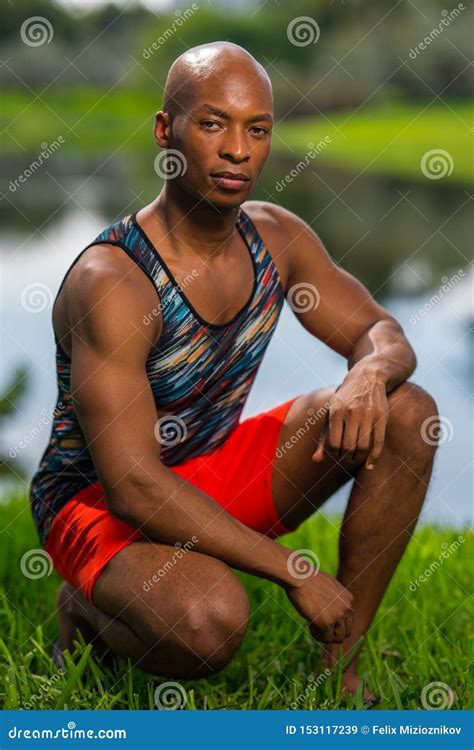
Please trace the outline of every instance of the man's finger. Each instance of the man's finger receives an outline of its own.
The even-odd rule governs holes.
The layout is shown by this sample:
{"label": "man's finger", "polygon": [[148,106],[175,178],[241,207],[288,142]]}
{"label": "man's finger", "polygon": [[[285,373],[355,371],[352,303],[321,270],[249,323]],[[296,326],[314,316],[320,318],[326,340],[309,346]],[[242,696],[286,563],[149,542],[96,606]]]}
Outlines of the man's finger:
{"label": "man's finger", "polygon": [[385,438],[385,427],[386,423],[385,419],[378,419],[373,428],[373,441],[370,453],[366,461],[365,465],[368,470],[372,470],[374,467],[382,452]]}
{"label": "man's finger", "polygon": [[312,457],[314,461],[320,461],[324,456],[324,452],[326,441],[328,434],[328,421],[329,413],[326,413],[325,419],[320,435],[317,442],[317,447]]}
{"label": "man's finger", "polygon": [[347,638],[351,635],[354,618],[354,615],[353,610],[348,610],[348,611],[345,616],[345,618],[346,638]]}
{"label": "man's finger", "polygon": [[334,452],[336,459],[342,445],[344,433],[344,420],[339,416],[334,416],[329,418],[328,435],[328,449]]}

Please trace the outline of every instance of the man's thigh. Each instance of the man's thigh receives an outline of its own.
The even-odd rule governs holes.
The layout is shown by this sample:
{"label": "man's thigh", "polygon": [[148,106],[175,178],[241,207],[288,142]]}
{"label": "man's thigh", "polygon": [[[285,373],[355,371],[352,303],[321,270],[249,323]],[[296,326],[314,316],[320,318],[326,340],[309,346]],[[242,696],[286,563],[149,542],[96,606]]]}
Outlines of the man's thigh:
{"label": "man's thigh", "polygon": [[305,394],[296,399],[289,409],[279,435],[272,473],[272,493],[277,514],[284,524],[291,529],[295,528],[315,511],[341,487],[351,479],[363,463],[363,459],[352,462],[348,459],[338,460],[326,453],[321,461],[315,462],[312,457],[325,422],[327,418],[328,403],[336,389],[336,385]]}

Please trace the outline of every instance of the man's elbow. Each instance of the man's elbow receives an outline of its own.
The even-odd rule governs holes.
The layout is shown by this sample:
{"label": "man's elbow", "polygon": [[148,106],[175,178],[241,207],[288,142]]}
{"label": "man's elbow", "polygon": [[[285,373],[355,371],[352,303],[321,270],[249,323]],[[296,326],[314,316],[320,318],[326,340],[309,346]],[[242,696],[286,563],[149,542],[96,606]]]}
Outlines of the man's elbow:
{"label": "man's elbow", "polygon": [[161,495],[159,482],[151,480],[149,474],[136,474],[131,472],[118,482],[114,482],[110,487],[103,483],[107,507],[111,515],[133,527],[137,527],[141,524],[151,508],[155,510],[159,508]]}

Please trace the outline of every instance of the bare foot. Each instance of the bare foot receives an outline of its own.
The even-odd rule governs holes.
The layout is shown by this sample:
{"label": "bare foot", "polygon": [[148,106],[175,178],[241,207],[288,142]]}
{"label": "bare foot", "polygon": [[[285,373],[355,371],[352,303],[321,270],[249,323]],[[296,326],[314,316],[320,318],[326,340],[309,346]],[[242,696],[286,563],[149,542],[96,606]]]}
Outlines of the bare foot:
{"label": "bare foot", "polygon": [[86,619],[88,604],[80,592],[68,583],[64,581],[58,590],[56,598],[57,614],[59,625],[59,639],[54,643],[51,656],[57,667],[64,667],[63,651],[68,650],[72,653],[74,649],[74,641],[77,637],[76,630],[80,631],[86,643],[92,643],[95,655],[101,657],[105,656],[110,651],[95,630]]}
{"label": "bare foot", "polygon": [[[358,676],[356,662],[352,661],[343,671],[342,682],[342,693],[348,695],[354,695],[357,691],[362,683],[362,679]],[[333,655],[327,652],[323,653],[317,672],[322,673],[325,669],[329,669],[336,674],[338,669],[338,665],[337,661]],[[371,707],[380,703],[380,699],[371,693],[367,686],[364,684],[363,697],[364,703]]]}
{"label": "bare foot", "polygon": [[[343,691],[353,696],[357,691],[362,683],[362,679],[358,675],[355,668],[352,670],[350,666],[343,674]],[[364,685],[363,696],[364,703],[374,706],[380,703],[380,699],[371,693],[366,685]]]}

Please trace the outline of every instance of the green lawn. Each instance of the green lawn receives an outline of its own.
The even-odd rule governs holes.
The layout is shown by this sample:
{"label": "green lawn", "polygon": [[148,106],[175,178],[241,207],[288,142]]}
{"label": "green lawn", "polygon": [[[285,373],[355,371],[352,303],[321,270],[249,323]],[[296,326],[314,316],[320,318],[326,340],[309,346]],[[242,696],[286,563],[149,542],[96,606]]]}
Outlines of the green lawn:
{"label": "green lawn", "polygon": [[[454,694],[452,708],[468,708],[468,666],[470,662],[469,617],[467,603],[470,580],[467,561],[469,532],[422,527],[415,535],[391,585],[368,639],[368,646],[362,661],[363,670],[370,675],[370,688],[384,698],[379,708],[422,709],[421,694],[424,687],[434,682],[443,682]],[[25,578],[20,571],[20,559],[27,550],[39,547],[25,498],[0,506],[1,541],[0,548],[0,709],[19,709],[29,702],[37,709],[153,709],[155,688],[167,680],[142,673],[124,660],[117,659],[112,670],[91,656],[89,646],[78,644],[74,663],[71,659],[67,669],[62,675],[49,658],[51,644],[57,633],[54,611],[54,599],[59,580],[55,573],[36,580]],[[358,699],[345,703],[338,695],[338,680],[334,676],[316,687],[307,680],[317,662],[318,646],[310,637],[305,623],[291,608],[283,591],[274,584],[242,574],[252,602],[252,615],[245,643],[226,669],[209,679],[198,681],[183,680],[188,709],[285,709],[302,694],[305,698],[297,706],[307,709],[357,707]],[[303,524],[297,533],[281,538],[288,547],[316,549],[324,570],[334,573],[338,522],[319,515]],[[409,585],[441,555],[461,533],[464,541],[425,582],[411,591]]]}
{"label": "green lawn", "polygon": [[[316,169],[319,160],[344,169],[426,180],[420,168],[421,159],[428,151],[441,149],[447,151],[452,161],[440,183],[471,184],[474,180],[473,104],[465,101],[452,101],[445,104],[431,98],[420,102],[391,102],[384,104],[369,102],[358,110],[331,112],[304,118],[290,118],[277,123],[273,143],[274,152],[288,158],[289,169],[308,153],[308,143],[317,144],[327,136],[331,139],[314,159],[309,159],[309,168]],[[0,127],[7,130],[2,142],[3,154],[15,154],[28,164],[41,150],[41,144],[51,144],[61,136],[64,141],[50,159],[61,158],[68,154],[99,156],[104,158],[116,153],[126,157],[149,159],[154,150],[152,127],[154,114],[161,106],[161,101],[154,90],[77,88],[65,90],[53,86],[38,98],[28,92],[11,90],[4,94],[0,116]]]}

